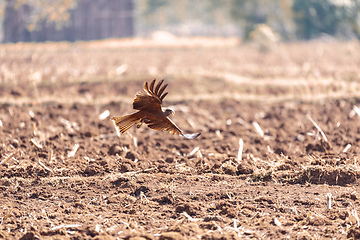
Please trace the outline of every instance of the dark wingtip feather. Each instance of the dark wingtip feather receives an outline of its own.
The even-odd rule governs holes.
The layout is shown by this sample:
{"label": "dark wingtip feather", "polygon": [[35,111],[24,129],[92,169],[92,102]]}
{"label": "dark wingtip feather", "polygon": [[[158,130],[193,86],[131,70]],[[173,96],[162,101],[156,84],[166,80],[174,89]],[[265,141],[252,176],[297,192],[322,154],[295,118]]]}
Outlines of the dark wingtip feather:
{"label": "dark wingtip feather", "polygon": [[162,102],[163,100],[166,96],[168,93],[167,91],[166,93],[164,93],[160,98]]}
{"label": "dark wingtip feather", "polygon": [[164,79],[160,81],[157,85],[155,89],[154,93],[159,96],[161,94],[158,94],[159,89],[162,84],[164,81]]}
{"label": "dark wingtip feather", "polygon": [[147,91],[145,92],[149,93],[148,83],[146,82],[145,82],[143,87],[144,91]]}
{"label": "dark wingtip feather", "polygon": [[152,80],[154,81],[151,81],[150,86],[150,90],[153,94],[154,93],[153,88],[154,90],[154,86],[156,79]]}
{"label": "dark wingtip feather", "polygon": [[164,91],[168,85],[167,83],[166,85],[165,85],[159,90],[157,95],[161,98],[161,96]]}

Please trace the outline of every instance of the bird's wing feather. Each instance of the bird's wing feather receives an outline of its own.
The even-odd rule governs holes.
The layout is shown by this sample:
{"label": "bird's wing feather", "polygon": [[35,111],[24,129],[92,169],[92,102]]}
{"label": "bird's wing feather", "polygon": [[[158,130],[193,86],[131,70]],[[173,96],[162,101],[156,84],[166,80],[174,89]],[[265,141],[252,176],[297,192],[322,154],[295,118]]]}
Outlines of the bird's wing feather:
{"label": "bird's wing feather", "polygon": [[148,123],[148,127],[154,130],[162,131],[166,131],[171,133],[175,135],[179,135],[188,139],[194,139],[200,135],[201,133],[188,134],[184,134],[182,130],[177,126],[176,125],[171,119],[167,117],[161,120],[154,122],[152,122]]}
{"label": "bird's wing feather", "polygon": [[161,111],[161,104],[158,99],[143,92],[138,92],[135,97],[133,101],[133,108],[139,110],[147,110],[155,112],[157,112]]}
{"label": "bird's wing feather", "polygon": [[167,84],[165,85],[160,89],[161,86],[164,80],[160,81],[155,87],[154,91],[154,86],[156,82],[155,78],[150,84],[150,88],[147,82],[144,83],[144,87],[143,87],[145,92],[138,92],[135,97],[133,103],[133,108],[139,110],[147,110],[157,112],[157,111],[161,111],[161,105],[164,98],[167,94],[167,93],[162,94],[164,93],[163,92],[167,86]]}
{"label": "bird's wing feather", "polygon": [[148,127],[154,130],[162,131],[166,131],[176,135],[183,135],[182,130],[178,127],[177,127],[175,123],[171,121],[167,116],[166,118],[148,123]]}

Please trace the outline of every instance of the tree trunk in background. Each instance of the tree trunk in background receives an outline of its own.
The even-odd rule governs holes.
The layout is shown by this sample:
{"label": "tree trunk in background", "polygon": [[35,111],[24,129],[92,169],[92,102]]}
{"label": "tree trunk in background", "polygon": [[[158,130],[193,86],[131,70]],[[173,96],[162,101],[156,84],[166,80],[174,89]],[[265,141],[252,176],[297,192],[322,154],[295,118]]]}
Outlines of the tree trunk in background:
{"label": "tree trunk in background", "polygon": [[33,41],[37,42],[48,41],[67,41],[90,40],[110,38],[115,38],[132,37],[134,34],[134,7],[133,0],[78,0],[76,8],[69,10],[71,16],[68,24],[59,29],[56,27],[56,23],[44,20],[39,24],[35,30],[29,32],[28,28],[31,6],[23,5],[17,8],[14,7],[16,0],[8,0],[7,3],[3,23],[3,42],[16,42],[21,41],[26,42]]}

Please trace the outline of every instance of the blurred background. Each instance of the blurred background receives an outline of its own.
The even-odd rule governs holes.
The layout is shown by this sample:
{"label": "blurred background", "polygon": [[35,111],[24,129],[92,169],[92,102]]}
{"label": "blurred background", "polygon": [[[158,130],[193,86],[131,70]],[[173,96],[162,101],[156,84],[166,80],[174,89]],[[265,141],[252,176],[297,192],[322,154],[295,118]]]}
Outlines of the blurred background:
{"label": "blurred background", "polygon": [[160,31],[170,36],[181,37],[198,36],[237,37],[243,41],[266,36],[274,41],[289,41],[319,38],[356,39],[360,37],[360,0],[225,0],[221,1],[215,0],[179,0],[175,1],[163,0],[0,0],[0,40],[5,43],[13,42],[73,41],[115,38],[148,37]]}

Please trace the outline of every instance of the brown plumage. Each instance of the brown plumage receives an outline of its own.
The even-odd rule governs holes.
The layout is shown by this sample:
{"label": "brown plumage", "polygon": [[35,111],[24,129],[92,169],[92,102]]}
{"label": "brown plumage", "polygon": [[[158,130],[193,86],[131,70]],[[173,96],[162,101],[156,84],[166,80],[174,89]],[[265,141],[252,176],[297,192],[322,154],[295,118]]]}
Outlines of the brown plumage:
{"label": "brown plumage", "polygon": [[136,124],[138,128],[144,123],[150,128],[154,130],[162,131],[166,131],[176,135],[182,136],[188,139],[193,139],[199,136],[201,133],[189,134],[184,134],[181,129],[172,122],[168,116],[174,114],[174,111],[170,109],[165,109],[163,112],[161,105],[163,100],[168,93],[169,92],[163,93],[168,84],[161,86],[164,80],[161,80],[155,87],[156,80],[154,79],[149,86],[147,82],[145,82],[143,88],[145,92],[138,92],[135,97],[133,101],[133,108],[138,111],[134,113],[120,117],[115,117],[111,118],[116,128],[119,133],[123,133]]}

